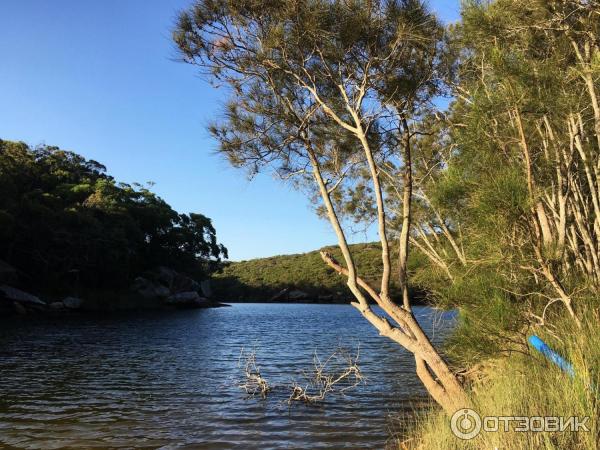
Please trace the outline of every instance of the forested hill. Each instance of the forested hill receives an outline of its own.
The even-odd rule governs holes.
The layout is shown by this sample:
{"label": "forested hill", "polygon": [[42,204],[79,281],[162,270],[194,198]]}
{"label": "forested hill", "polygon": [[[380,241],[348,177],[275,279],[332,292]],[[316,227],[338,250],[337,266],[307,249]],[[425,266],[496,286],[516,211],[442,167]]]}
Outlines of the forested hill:
{"label": "forested hill", "polygon": [[[222,272],[214,275],[213,286],[216,296],[223,301],[266,301],[349,302],[352,295],[346,285],[346,278],[338,275],[322,261],[319,252],[325,249],[342,261],[340,250],[336,247],[325,247],[325,248],[301,254],[283,255],[226,263]],[[374,287],[378,285],[382,268],[380,244],[376,243],[351,245],[359,275]],[[399,298],[396,286],[392,282],[392,295]],[[412,259],[411,266],[418,264],[418,260]]]}
{"label": "forested hill", "polygon": [[[182,272],[196,279],[206,278],[226,255],[226,249],[217,242],[215,230],[209,218],[197,213],[182,214],[177,212],[165,201],[150,190],[150,186],[120,183],[107,173],[104,165],[71,152],[47,145],[31,148],[23,142],[0,141],[0,264],[11,269],[0,271],[0,282],[41,295],[83,295],[92,291],[113,290],[129,290],[131,282],[147,271],[160,266]],[[17,273],[9,277],[2,273]]]}

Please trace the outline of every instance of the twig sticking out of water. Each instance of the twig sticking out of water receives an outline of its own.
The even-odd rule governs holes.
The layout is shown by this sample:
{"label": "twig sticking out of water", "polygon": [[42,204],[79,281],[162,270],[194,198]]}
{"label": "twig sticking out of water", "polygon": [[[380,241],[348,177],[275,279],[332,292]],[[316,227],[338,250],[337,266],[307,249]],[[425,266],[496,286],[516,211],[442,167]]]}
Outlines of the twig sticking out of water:
{"label": "twig sticking out of water", "polygon": [[259,395],[264,399],[271,389],[271,388],[266,379],[261,376],[259,367],[256,364],[256,351],[247,352],[242,348],[239,359],[238,366],[241,367],[244,365],[244,370],[245,378],[239,385],[239,387],[245,390],[249,397],[253,397]]}
{"label": "twig sticking out of water", "polygon": [[307,403],[315,403],[324,400],[327,395],[334,392],[342,393],[357,386],[359,384],[365,380],[358,365],[359,353],[360,348],[357,351],[356,356],[352,356],[348,350],[339,348],[322,363],[315,351],[313,360],[314,366],[313,372],[305,375],[307,379],[307,384],[303,387],[296,383],[292,387],[292,392],[288,400],[288,405],[295,401],[301,401]]}

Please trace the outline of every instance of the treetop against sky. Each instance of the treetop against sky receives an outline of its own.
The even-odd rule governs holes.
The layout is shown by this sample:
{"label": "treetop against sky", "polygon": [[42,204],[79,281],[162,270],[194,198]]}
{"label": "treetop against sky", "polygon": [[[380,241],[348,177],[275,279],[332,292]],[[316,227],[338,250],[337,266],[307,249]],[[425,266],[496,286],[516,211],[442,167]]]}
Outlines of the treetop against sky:
{"label": "treetop against sky", "polygon": [[[206,132],[206,124],[218,115],[227,94],[195,76],[194,68],[174,61],[178,57],[170,36],[177,12],[192,3],[186,0],[110,0],[98,2],[26,0],[0,2],[0,16],[5,19],[0,31],[0,99],[0,139],[23,140],[33,146],[44,143],[71,150],[104,163],[116,178],[128,182],[155,182],[153,189],[180,212],[200,211],[213,219],[219,238],[230,250],[230,258],[235,260],[278,254],[304,252],[336,241],[328,224],[318,218],[303,194],[266,174],[261,174],[251,182],[214,153],[216,145]],[[429,3],[445,22],[458,20],[459,1],[435,0]],[[358,230],[352,239],[357,242],[374,239],[373,230]]]}

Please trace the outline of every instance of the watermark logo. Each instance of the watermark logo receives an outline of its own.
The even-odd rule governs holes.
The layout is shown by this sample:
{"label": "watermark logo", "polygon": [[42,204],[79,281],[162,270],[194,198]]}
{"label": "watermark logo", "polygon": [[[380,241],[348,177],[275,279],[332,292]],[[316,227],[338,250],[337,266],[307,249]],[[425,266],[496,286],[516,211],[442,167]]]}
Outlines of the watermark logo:
{"label": "watermark logo", "polygon": [[465,440],[469,440],[475,438],[482,430],[486,432],[497,432],[502,431],[507,432],[511,430],[517,432],[562,432],[566,431],[573,432],[590,432],[586,422],[590,421],[588,416],[582,418],[575,416],[569,417],[547,416],[487,416],[481,417],[476,411],[467,408],[456,411],[451,418],[451,429],[454,435],[459,438]]}
{"label": "watermark logo", "polygon": [[471,409],[461,409],[454,413],[451,419],[451,429],[454,435],[461,439],[468,440],[474,438],[480,433],[482,425],[481,418],[478,413]]}

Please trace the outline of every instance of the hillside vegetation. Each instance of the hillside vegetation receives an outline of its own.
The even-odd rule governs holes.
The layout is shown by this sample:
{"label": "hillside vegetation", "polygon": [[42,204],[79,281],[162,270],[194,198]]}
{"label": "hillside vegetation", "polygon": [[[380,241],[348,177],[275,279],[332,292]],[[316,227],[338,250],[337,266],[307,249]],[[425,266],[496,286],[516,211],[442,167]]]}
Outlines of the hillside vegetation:
{"label": "hillside vegetation", "polygon": [[[323,262],[319,252],[325,250],[333,254],[336,258],[342,259],[338,247],[330,246],[321,249],[301,254],[284,255],[227,263],[221,273],[215,274],[213,281],[216,296],[223,301],[268,301],[272,299],[280,301],[287,301],[288,297],[282,294],[280,298],[274,298],[285,289],[302,291],[308,295],[307,301],[338,302],[348,302],[352,296],[346,285],[346,279],[336,273]],[[379,283],[382,266],[381,257],[381,248],[379,243],[354,244],[352,248],[359,274],[375,288]],[[392,282],[392,293],[398,298],[397,285]],[[416,266],[419,262],[413,257],[411,266]]]}
{"label": "hillside vegetation", "polygon": [[21,142],[0,140],[0,261],[20,274],[17,286],[38,293],[71,294],[75,292],[127,289],[133,280],[145,271],[158,266],[168,266],[201,279],[206,278],[227,254],[226,249],[217,242],[215,230],[209,218],[199,213],[180,214],[164,200],[143,185],[120,183],[109,175],[102,164],[57,147],[44,145],[33,148]]}

